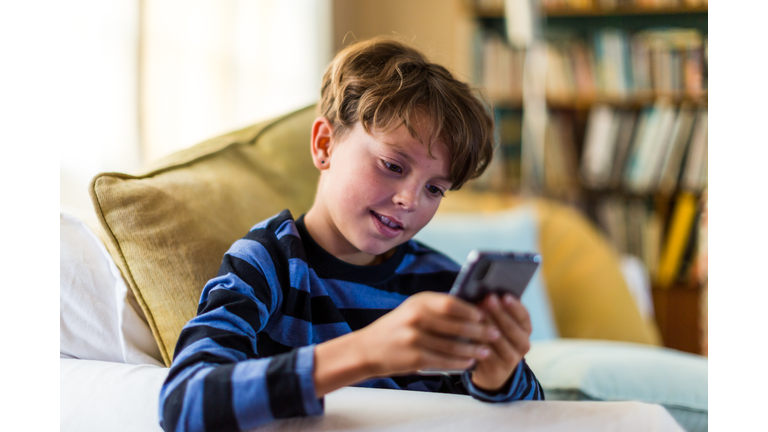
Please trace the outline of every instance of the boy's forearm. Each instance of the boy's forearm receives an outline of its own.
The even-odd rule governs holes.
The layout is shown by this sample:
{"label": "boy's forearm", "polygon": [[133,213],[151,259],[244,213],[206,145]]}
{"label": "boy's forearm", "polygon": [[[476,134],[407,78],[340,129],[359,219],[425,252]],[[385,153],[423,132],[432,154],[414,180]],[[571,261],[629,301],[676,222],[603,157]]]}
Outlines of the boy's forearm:
{"label": "boy's forearm", "polygon": [[337,389],[366,379],[371,377],[371,367],[367,363],[365,356],[360,348],[361,344],[357,340],[359,332],[354,332],[344,336],[319,344],[315,348],[315,359],[314,378],[316,394],[319,398]]}

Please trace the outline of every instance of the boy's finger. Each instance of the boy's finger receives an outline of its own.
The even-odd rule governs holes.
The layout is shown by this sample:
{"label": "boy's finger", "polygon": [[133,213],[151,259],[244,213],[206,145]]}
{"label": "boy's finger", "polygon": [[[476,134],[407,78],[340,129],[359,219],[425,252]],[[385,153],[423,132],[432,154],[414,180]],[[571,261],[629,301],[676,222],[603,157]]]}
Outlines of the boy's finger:
{"label": "boy's finger", "polygon": [[496,324],[516,351],[520,351],[524,353],[528,351],[530,345],[529,338],[530,331],[525,329],[511,314],[505,307],[501,305],[497,297],[489,298],[488,305],[490,309],[490,314]]}
{"label": "boy's finger", "polygon": [[446,336],[459,337],[480,342],[490,342],[501,337],[501,331],[489,322],[475,322],[448,318],[438,315],[431,315],[423,318],[420,323],[420,328],[438,334]]}
{"label": "boy's finger", "polygon": [[505,294],[502,300],[503,305],[527,333],[530,334],[532,330],[529,313],[519,300],[509,294]]}
{"label": "boy's finger", "polygon": [[477,344],[452,338],[447,338],[434,335],[424,332],[419,335],[418,345],[445,356],[452,357],[462,360],[479,359],[487,358],[491,354],[491,349],[485,345]]}
{"label": "boy's finger", "polygon": [[472,304],[453,296],[445,294],[441,294],[434,299],[429,299],[427,305],[429,309],[438,315],[448,316],[460,319],[478,322],[482,320],[483,314],[479,308]]}
{"label": "boy's finger", "polygon": [[475,364],[476,360],[474,359],[459,359],[448,357],[436,352],[424,349],[419,355],[418,365],[417,369],[430,370],[462,370],[467,369]]}

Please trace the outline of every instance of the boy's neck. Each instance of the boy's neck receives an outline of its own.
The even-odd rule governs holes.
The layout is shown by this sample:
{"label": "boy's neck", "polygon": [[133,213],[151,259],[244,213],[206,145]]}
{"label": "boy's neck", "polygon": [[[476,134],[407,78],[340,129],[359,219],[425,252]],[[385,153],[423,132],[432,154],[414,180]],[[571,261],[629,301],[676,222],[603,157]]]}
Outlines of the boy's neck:
{"label": "boy's neck", "polygon": [[338,239],[344,237],[339,233],[333,233],[332,230],[336,229],[332,223],[328,220],[324,213],[314,205],[304,216],[304,223],[307,230],[314,241],[327,252],[340,260],[351,264],[364,266],[381,264],[389,258],[395,253],[396,247],[378,255],[372,255],[361,251],[348,242],[339,242]]}

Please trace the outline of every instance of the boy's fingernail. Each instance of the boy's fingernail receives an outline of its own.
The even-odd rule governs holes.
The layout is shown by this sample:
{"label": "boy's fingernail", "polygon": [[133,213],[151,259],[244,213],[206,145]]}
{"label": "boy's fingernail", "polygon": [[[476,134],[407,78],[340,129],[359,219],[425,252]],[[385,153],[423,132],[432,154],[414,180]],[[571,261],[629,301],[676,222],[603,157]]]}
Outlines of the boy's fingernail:
{"label": "boy's fingernail", "polygon": [[479,349],[478,352],[479,357],[484,358],[485,358],[490,354],[490,350],[489,349],[484,347]]}
{"label": "boy's fingernail", "polygon": [[514,302],[514,297],[510,294],[506,294],[504,297],[503,301],[508,305],[512,305]]}
{"label": "boy's fingernail", "polygon": [[491,340],[495,340],[496,339],[500,336],[500,332],[496,329],[491,329],[489,332],[489,336]]}

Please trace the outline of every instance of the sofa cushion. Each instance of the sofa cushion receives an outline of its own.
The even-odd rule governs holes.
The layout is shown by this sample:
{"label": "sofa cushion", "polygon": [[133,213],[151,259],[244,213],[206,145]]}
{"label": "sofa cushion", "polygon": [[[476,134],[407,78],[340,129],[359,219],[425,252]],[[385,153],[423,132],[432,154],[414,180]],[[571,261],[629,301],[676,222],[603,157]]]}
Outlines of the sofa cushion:
{"label": "sofa cushion", "polygon": [[621,342],[560,339],[559,340],[535,342],[526,357],[526,361],[535,373],[543,388],[546,400],[637,401],[663,405],[687,431],[705,432],[708,427],[708,361],[705,357],[665,348]]}
{"label": "sofa cushion", "polygon": [[566,338],[601,339],[659,345],[661,340],[656,324],[651,320],[644,320],[630,292],[621,270],[620,261],[617,253],[591,223],[575,209],[551,201],[537,200],[537,209],[539,217],[542,270],[546,282],[553,311],[561,337]]}
{"label": "sofa cushion", "polygon": [[[510,209],[491,212],[438,213],[414,238],[444,253],[458,263],[463,263],[470,252],[474,249],[494,251],[499,250],[515,252],[540,252],[538,223],[535,207],[529,204],[516,206]],[[558,335],[541,270],[537,270],[521,298],[523,304],[529,312],[533,330],[530,336],[531,340],[555,339]]]}
{"label": "sofa cushion", "polygon": [[317,114],[313,106],[197,145],[159,162],[147,172],[137,176],[115,173],[98,174],[91,182],[90,193],[96,212],[108,236],[108,248],[133,291],[149,323],[166,365],[170,365],[177,339],[184,324],[195,316],[201,292],[206,282],[216,275],[223,255],[232,243],[246,234],[254,224],[287,208],[297,215],[306,212],[312,204],[317,180],[317,170],[313,167],[309,152],[310,126]]}

